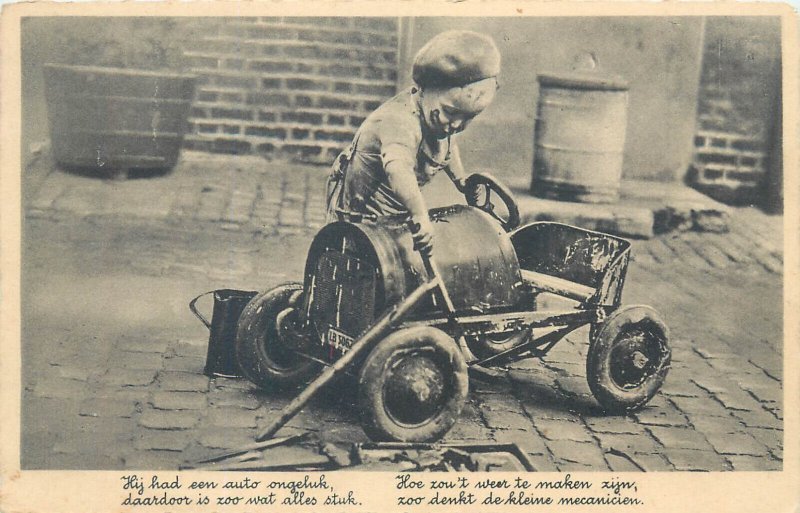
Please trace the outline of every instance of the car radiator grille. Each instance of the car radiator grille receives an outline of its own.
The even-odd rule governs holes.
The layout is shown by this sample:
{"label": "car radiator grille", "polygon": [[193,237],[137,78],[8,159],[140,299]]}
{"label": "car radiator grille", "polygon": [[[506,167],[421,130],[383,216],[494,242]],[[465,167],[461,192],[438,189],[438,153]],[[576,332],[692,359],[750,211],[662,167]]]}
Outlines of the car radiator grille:
{"label": "car radiator grille", "polygon": [[312,284],[312,300],[310,306],[310,313],[319,336],[323,343],[327,342],[327,335],[331,327],[353,338],[357,337],[369,327],[374,318],[375,310],[376,272],[372,266],[352,256],[335,251],[330,250],[323,253],[317,262]]}

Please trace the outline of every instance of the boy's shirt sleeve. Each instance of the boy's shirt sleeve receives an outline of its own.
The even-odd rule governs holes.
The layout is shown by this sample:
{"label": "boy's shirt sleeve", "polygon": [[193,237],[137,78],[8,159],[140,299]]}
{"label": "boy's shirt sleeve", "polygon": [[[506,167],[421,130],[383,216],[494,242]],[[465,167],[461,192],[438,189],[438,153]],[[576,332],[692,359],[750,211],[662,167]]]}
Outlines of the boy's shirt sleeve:
{"label": "boy's shirt sleeve", "polygon": [[380,143],[380,155],[384,169],[393,162],[407,168],[410,173],[414,173],[417,158],[417,154],[422,138],[421,126],[415,116],[403,113],[393,113],[379,119],[376,126]]}

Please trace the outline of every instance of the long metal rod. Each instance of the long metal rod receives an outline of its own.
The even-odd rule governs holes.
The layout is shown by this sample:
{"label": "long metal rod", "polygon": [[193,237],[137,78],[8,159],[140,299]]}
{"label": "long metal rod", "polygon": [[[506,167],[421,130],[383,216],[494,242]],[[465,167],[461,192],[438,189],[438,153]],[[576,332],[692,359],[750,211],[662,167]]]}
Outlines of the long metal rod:
{"label": "long metal rod", "polygon": [[293,417],[300,411],[317,392],[336,376],[342,373],[363,353],[371,349],[395,323],[404,316],[432,290],[440,286],[440,278],[436,277],[421,285],[406,298],[391,309],[385,314],[365,333],[353,344],[347,352],[332,365],[328,367],[282,410],[280,414],[255,440],[263,441],[273,436]]}
{"label": "long metal rod", "polygon": [[455,314],[455,309],[436,262],[432,256],[422,255],[424,265],[428,274],[429,280],[438,280],[440,292],[444,301],[447,313],[451,316]]}

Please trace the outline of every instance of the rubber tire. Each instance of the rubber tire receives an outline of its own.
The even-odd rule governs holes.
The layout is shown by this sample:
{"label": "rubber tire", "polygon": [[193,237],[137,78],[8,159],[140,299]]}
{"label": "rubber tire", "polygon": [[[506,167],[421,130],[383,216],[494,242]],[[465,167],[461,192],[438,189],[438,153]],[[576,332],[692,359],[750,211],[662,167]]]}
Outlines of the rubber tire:
{"label": "rubber tire", "polygon": [[[644,406],[660,389],[670,368],[671,358],[668,328],[657,312],[649,306],[637,305],[626,307],[616,311],[599,327],[593,325],[592,334],[587,360],[587,382],[594,396],[609,414],[626,414],[637,410]],[[630,333],[640,333],[651,336],[650,341],[658,344],[659,360],[652,371],[634,388],[623,388],[614,381],[611,357],[613,350]]]}
{"label": "rubber tire", "polygon": [[237,360],[244,376],[260,388],[268,390],[292,387],[306,382],[318,372],[318,364],[298,356],[292,364],[288,365],[277,362],[270,354],[270,346],[278,342],[277,328],[275,324],[276,316],[282,311],[290,307],[289,300],[297,291],[303,289],[302,284],[292,282],[280,285],[268,291],[260,293],[248,302],[241,315],[238,323],[235,347]]}
{"label": "rubber tire", "polygon": [[509,334],[505,337],[501,337],[503,333],[494,334],[496,338],[492,340],[487,336],[474,336],[464,337],[470,351],[480,360],[482,360],[506,351],[529,340],[532,334],[532,329],[526,329],[519,332],[514,332]]}
{"label": "rubber tire", "polygon": [[[358,401],[361,417],[362,429],[372,441],[429,442],[439,440],[450,430],[457,420],[466,401],[468,393],[468,369],[463,356],[455,341],[445,333],[433,327],[422,326],[402,329],[390,334],[374,348],[366,358],[360,371],[358,385]],[[449,395],[433,417],[419,424],[413,426],[400,424],[386,411],[384,399],[384,388],[390,367],[396,362],[399,355],[410,350],[421,350],[433,356],[447,381],[446,385]]]}

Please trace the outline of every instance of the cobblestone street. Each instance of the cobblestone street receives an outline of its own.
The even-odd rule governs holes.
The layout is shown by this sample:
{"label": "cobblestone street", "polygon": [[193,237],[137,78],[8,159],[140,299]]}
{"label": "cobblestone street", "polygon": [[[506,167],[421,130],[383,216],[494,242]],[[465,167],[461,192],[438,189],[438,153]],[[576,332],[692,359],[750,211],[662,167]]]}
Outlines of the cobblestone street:
{"label": "cobblestone street", "polygon": [[[219,288],[263,290],[282,282],[301,279],[307,246],[323,219],[323,169],[270,163],[259,158],[190,155],[170,177],[106,181],[54,171],[24,186],[25,216],[23,231],[23,372],[22,467],[29,469],[167,469],[251,442],[293,395],[258,392],[246,381],[203,376],[208,332],[191,314],[186,305],[197,294]],[[624,304],[650,304],[663,314],[671,330],[672,368],[662,391],[642,411],[625,418],[601,413],[584,380],[588,330],[578,330],[559,343],[544,360],[525,360],[509,367],[505,377],[491,382],[471,380],[468,404],[448,440],[517,442],[541,471],[781,470],[783,453],[782,351],[783,307],[782,219],[744,208],[732,210],[729,233],[674,232],[635,242],[623,298]],[[349,443],[367,441],[356,420],[354,384],[345,379],[296,416],[280,434],[313,431],[324,440]],[[210,313],[210,299],[202,307]]]}

